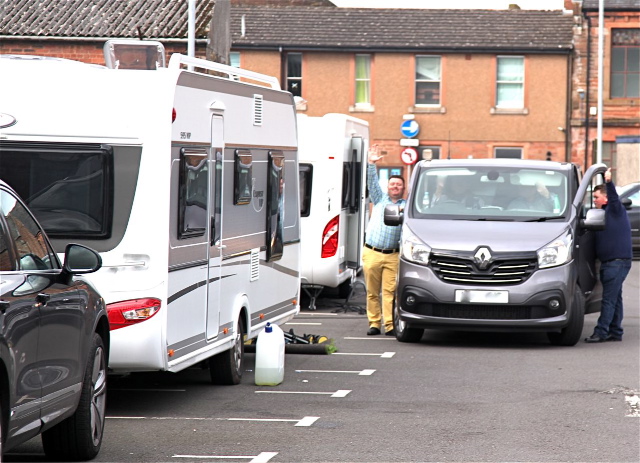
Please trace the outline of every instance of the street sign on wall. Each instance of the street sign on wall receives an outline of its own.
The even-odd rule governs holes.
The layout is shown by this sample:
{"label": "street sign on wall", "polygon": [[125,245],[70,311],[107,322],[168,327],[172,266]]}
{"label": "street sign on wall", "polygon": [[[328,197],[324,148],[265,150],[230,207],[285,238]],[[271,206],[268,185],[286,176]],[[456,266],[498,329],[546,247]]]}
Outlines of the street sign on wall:
{"label": "street sign on wall", "polygon": [[401,132],[404,137],[408,138],[412,138],[416,136],[419,132],[419,125],[417,121],[412,119],[410,120],[406,120],[402,122],[401,128]]}

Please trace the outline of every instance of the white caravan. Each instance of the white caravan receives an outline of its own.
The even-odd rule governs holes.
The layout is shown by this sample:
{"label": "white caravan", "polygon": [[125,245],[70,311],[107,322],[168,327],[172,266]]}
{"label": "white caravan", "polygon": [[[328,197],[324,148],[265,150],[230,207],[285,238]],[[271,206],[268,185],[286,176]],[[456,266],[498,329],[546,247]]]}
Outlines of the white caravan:
{"label": "white caravan", "polygon": [[[60,253],[67,242],[79,242],[100,251],[104,267],[90,278],[107,303],[111,328],[110,368],[113,373],[162,370],[175,372],[207,360],[214,383],[238,384],[243,372],[244,339],[256,337],[268,321],[279,325],[299,313],[300,271],[299,200],[295,106],[291,94],[280,89],[277,79],[177,54],[172,56],[168,67],[151,70],[112,69],[65,60],[9,55],[0,60],[3,75],[0,126],[0,177],[15,188],[32,209]],[[215,70],[216,76],[192,70]]]}
{"label": "white caravan", "polygon": [[340,298],[348,297],[355,278],[362,266],[361,251],[364,241],[366,209],[366,167],[369,142],[369,122],[346,115],[329,113],[321,117],[298,116],[298,147],[300,167],[301,215],[302,266],[301,271],[301,287],[310,295],[310,309],[315,309],[315,299],[325,287],[338,288]]}

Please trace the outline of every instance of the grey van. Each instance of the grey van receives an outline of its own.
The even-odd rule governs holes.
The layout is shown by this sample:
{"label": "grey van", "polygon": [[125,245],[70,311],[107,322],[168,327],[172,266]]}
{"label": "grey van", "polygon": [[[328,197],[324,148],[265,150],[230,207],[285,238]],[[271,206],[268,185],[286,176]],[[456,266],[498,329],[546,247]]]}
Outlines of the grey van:
{"label": "grey van", "polygon": [[384,213],[387,225],[402,225],[401,252],[394,310],[394,328],[399,342],[418,342],[425,328],[482,331],[543,331],[554,345],[575,345],[581,337],[585,313],[600,311],[601,290],[596,269],[593,232],[604,228],[604,211],[592,208],[591,190],[594,185],[602,182],[606,166],[602,164],[592,165],[582,177],[579,167],[571,163],[509,159],[458,159],[421,161],[414,167],[406,207],[388,206]]}

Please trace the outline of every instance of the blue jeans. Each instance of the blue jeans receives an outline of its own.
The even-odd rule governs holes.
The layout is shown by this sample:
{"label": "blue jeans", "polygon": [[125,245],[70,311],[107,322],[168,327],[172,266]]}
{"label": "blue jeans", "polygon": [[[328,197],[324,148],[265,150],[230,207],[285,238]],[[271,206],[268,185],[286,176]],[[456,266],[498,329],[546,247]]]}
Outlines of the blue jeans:
{"label": "blue jeans", "polygon": [[593,333],[603,338],[610,336],[618,339],[622,338],[623,332],[622,326],[623,312],[623,308],[622,289],[623,283],[629,272],[632,264],[631,259],[625,260],[615,260],[602,263],[600,269],[600,278],[603,288],[601,311],[597,324]]}

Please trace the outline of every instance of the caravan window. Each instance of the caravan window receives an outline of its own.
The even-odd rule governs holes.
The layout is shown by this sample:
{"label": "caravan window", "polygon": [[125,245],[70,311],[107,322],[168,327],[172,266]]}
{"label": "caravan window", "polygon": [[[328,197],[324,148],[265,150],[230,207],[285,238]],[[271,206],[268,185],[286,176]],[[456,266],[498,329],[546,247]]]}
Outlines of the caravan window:
{"label": "caravan window", "polygon": [[206,233],[208,202],[208,158],[206,149],[187,149],[183,148],[181,152],[180,165],[181,163],[179,193],[179,214],[178,235],[179,239],[183,239],[202,236]]}
{"label": "caravan window", "polygon": [[234,204],[239,205],[249,204],[251,200],[252,190],[252,156],[250,151],[246,150],[236,150],[235,155],[234,195]]}
{"label": "caravan window", "polygon": [[299,191],[300,197],[300,213],[301,217],[308,217],[310,214],[312,188],[313,166],[309,164],[299,164],[299,181],[300,187]]}
{"label": "caravan window", "polygon": [[114,155],[111,147],[97,144],[41,143],[21,143],[3,142],[0,157],[0,176],[18,192],[51,238],[78,239],[101,239],[110,237],[112,230]]}
{"label": "caravan window", "polygon": [[284,201],[284,188],[285,190],[284,176],[285,158],[281,151],[269,151],[269,158],[267,193],[267,260],[271,261],[276,260],[281,258],[283,254]]}

